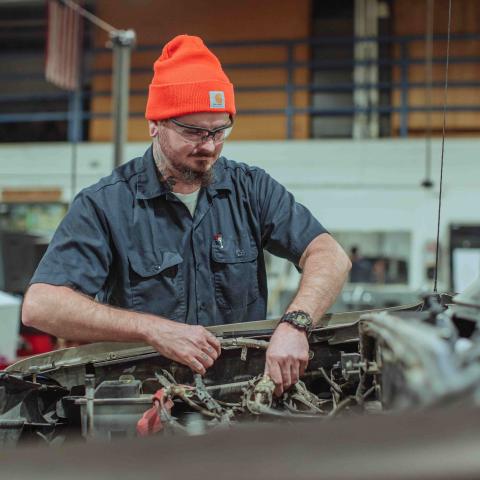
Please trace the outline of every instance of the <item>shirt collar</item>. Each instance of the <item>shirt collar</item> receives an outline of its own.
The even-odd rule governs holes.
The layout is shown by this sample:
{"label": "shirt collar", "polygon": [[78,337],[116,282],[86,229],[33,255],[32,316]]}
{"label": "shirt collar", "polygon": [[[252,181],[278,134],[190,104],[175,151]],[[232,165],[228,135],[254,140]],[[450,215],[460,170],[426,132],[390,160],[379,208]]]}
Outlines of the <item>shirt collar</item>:
{"label": "shirt collar", "polygon": [[[142,169],[139,173],[137,183],[136,198],[146,200],[167,194],[170,190],[168,185],[161,179],[153,157],[153,149],[151,145],[145,153],[142,159]],[[212,184],[206,188],[212,196],[221,190],[227,190],[232,191],[233,188],[231,180],[227,173],[224,157],[220,157],[213,166],[215,179]]]}

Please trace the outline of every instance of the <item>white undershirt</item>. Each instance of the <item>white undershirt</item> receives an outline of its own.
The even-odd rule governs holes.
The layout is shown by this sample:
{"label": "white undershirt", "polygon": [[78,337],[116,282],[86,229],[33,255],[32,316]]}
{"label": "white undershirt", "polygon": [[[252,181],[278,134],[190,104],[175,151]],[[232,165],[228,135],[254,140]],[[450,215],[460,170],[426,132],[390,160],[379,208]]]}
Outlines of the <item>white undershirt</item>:
{"label": "white undershirt", "polygon": [[193,218],[197,203],[198,197],[198,196],[200,189],[197,190],[191,193],[185,194],[180,193],[172,192],[182,203],[184,203]]}

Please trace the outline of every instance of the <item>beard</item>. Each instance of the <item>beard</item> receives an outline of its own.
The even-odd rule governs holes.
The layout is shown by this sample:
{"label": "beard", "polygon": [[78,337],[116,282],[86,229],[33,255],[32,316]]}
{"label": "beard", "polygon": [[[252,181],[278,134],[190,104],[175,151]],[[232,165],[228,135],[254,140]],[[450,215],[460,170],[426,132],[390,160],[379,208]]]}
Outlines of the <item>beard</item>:
{"label": "beard", "polygon": [[[213,165],[215,158],[211,154],[199,152],[194,155],[189,155],[189,158],[197,159],[200,164],[198,168],[189,166],[176,159],[173,154],[169,156],[170,150],[161,138],[156,137],[153,142],[153,151],[155,162],[160,173],[164,180],[171,186],[179,181],[189,185],[199,185],[203,187],[211,184],[216,179],[213,170]],[[212,165],[206,165],[213,160]],[[169,172],[166,170],[174,170]]]}
{"label": "beard", "polygon": [[[184,183],[192,185],[193,184],[197,185],[206,186],[210,185],[214,180],[214,174],[212,166],[207,169],[195,169],[181,163],[175,160],[171,160],[170,163],[175,170],[175,178],[184,182]],[[202,163],[206,163],[205,159]],[[205,158],[205,155],[200,158]],[[193,156],[194,159],[196,156]]]}

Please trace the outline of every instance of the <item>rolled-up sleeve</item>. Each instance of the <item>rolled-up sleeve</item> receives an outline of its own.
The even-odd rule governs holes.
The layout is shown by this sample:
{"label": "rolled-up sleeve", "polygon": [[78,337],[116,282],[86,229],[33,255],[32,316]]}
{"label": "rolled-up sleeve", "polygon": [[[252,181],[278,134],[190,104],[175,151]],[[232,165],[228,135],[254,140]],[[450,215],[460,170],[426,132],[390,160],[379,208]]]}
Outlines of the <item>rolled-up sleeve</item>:
{"label": "rolled-up sleeve", "polygon": [[108,275],[112,259],[110,236],[108,226],[102,212],[94,203],[88,194],[81,192],[74,200],[68,212],[58,228],[47,250],[31,280],[30,283],[46,283],[54,285],[71,287],[93,297],[100,291]]}
{"label": "rolled-up sleeve", "polygon": [[259,208],[262,233],[262,243],[264,248],[273,254],[289,260],[298,267],[301,256],[311,241],[319,235],[328,232],[305,206],[295,201],[294,196],[283,186],[262,170],[258,169],[256,180],[256,189],[257,201]]}

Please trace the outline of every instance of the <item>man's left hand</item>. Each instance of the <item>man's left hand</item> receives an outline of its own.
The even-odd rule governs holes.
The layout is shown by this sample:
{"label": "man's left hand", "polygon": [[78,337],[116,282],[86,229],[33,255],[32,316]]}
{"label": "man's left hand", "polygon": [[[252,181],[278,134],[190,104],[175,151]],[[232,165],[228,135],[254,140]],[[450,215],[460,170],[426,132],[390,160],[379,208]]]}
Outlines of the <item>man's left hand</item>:
{"label": "man's left hand", "polygon": [[296,383],[303,374],[307,366],[309,358],[309,345],[306,333],[287,323],[280,323],[271,338],[269,346],[267,350],[266,357],[265,374],[270,376],[276,386],[275,391],[275,396],[280,396],[286,390]]}

